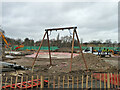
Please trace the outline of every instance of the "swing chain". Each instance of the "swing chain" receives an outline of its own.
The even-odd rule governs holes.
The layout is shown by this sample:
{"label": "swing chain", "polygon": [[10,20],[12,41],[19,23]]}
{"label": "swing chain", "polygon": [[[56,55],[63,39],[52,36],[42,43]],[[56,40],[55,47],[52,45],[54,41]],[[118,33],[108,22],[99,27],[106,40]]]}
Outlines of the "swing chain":
{"label": "swing chain", "polygon": [[50,36],[52,31],[49,32],[51,33],[47,36]]}
{"label": "swing chain", "polygon": [[71,29],[68,29],[71,37],[71,35],[73,35],[70,30]]}

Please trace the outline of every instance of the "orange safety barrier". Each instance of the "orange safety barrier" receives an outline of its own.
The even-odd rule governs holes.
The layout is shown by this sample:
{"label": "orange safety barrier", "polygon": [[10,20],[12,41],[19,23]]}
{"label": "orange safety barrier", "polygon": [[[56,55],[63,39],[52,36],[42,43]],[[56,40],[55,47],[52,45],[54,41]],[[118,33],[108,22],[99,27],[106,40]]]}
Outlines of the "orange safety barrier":
{"label": "orange safety barrier", "polygon": [[[111,74],[109,74],[110,82],[111,84],[118,85],[119,84],[120,86],[120,74],[118,74],[118,80],[117,78],[117,74],[112,74],[112,77]],[[101,81],[104,81],[104,73],[98,73],[94,73],[93,76],[95,78],[98,80],[100,80],[100,74],[101,74]],[[107,73],[105,73],[105,80],[107,83]],[[112,80],[112,84],[111,82]]]}

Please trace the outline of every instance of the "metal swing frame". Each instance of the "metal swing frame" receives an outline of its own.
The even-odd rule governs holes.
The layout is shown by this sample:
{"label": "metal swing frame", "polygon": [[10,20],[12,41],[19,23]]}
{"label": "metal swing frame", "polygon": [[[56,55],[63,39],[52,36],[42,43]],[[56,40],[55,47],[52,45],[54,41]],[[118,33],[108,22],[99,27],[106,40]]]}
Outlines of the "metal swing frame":
{"label": "metal swing frame", "polygon": [[71,58],[70,69],[70,73],[72,69],[72,61],[73,55],[74,45],[74,41],[75,33],[77,38],[77,39],[79,47],[80,47],[80,52],[82,55],[83,60],[87,71],[88,71],[88,69],[85,58],[84,59],[84,54],[83,54],[80,42],[78,37],[77,30],[76,32],[77,27],[66,27],[64,28],[57,28],[49,29],[45,29],[45,33],[41,42],[38,50],[34,60],[32,64],[32,73],[33,71],[35,62],[37,58],[38,54],[40,50],[45,37],[47,34],[48,46],[49,52],[50,66],[52,65],[51,54],[49,41],[49,37],[48,32],[51,31],[49,32],[53,31],[64,30],[71,30],[72,28],[73,32],[73,34],[72,47]]}

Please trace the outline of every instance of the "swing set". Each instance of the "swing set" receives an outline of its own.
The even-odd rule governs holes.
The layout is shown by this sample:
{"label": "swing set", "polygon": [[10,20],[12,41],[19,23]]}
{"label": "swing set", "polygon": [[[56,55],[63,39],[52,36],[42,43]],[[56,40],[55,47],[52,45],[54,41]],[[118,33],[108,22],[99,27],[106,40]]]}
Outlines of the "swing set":
{"label": "swing set", "polygon": [[42,40],[36,55],[34,60],[32,64],[32,73],[33,71],[35,62],[37,58],[38,54],[40,50],[45,37],[47,35],[48,46],[49,52],[50,66],[52,66],[51,55],[50,47],[49,38],[48,32],[52,33],[50,32],[53,31],[63,30],[61,31],[66,30],[71,30],[72,29],[73,30],[73,34],[72,45],[71,60],[70,67],[70,73],[72,69],[72,60],[73,56],[74,44],[74,39],[75,35],[76,35],[79,47],[80,47],[80,52],[82,55],[83,60],[87,71],[88,71],[88,69],[85,58],[84,59],[84,54],[83,54],[80,42],[78,37],[77,30],[76,32],[77,27],[67,27],[65,28],[57,28],[49,29],[45,29],[45,33]]}

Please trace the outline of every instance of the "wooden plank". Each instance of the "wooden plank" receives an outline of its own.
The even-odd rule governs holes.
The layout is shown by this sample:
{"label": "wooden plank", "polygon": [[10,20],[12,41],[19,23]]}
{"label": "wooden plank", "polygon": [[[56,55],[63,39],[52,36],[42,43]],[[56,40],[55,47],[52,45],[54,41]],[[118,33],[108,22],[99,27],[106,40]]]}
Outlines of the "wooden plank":
{"label": "wooden plank", "polygon": [[117,85],[118,83],[117,87],[119,90],[119,81],[118,72],[117,75]]}
{"label": "wooden plank", "polygon": [[101,90],[101,73],[100,75],[100,90]]}
{"label": "wooden plank", "polygon": [[79,79],[77,75],[77,88],[79,88]]}
{"label": "wooden plank", "polygon": [[67,84],[67,88],[69,88],[69,76],[67,77],[68,81]]}
{"label": "wooden plank", "polygon": [[114,88],[116,88],[116,84],[115,86],[116,81],[115,72],[114,75]]}
{"label": "wooden plank", "polygon": [[5,84],[5,88],[6,90],[6,86],[8,78],[8,77],[6,77]]}
{"label": "wooden plank", "polygon": [[97,88],[97,79],[95,77],[95,88]]}
{"label": "wooden plank", "polygon": [[1,76],[1,90],[2,88],[2,74]]}
{"label": "wooden plank", "polygon": [[32,76],[32,81],[31,79],[32,83],[32,87],[30,88],[33,88],[33,74]]}
{"label": "wooden plank", "polygon": [[[26,76],[26,82],[28,82],[28,76]],[[26,88],[27,86],[27,85],[26,83]],[[27,90],[27,88],[26,89]]]}
{"label": "wooden plank", "polygon": [[41,88],[44,88],[44,78],[45,77],[41,76]]}
{"label": "wooden plank", "polygon": [[91,90],[92,90],[93,86],[93,74],[91,74]]}
{"label": "wooden plank", "polygon": [[15,90],[17,86],[18,76],[16,76],[15,86]]}
{"label": "wooden plank", "polygon": [[11,89],[12,87],[12,80],[13,80],[11,76]]}
{"label": "wooden plank", "polygon": [[37,74],[37,89],[38,87],[38,83],[39,81],[38,80],[39,78]]}
{"label": "wooden plank", "polygon": [[113,76],[111,72],[111,88],[113,88]]}
{"label": "wooden plank", "polygon": [[72,75],[72,88],[74,88],[74,77]]}
{"label": "wooden plank", "polygon": [[110,89],[110,82],[109,73],[107,73],[107,88]]}
{"label": "wooden plank", "polygon": [[106,89],[106,81],[105,72],[104,75],[104,89]]}
{"label": "wooden plank", "polygon": [[83,80],[84,82],[83,78],[84,79],[82,74],[82,85],[81,83],[82,87],[83,90]]}
{"label": "wooden plank", "polygon": [[53,78],[53,88],[55,88],[55,75]]}
{"label": "wooden plank", "polygon": [[64,28],[55,28],[49,29],[45,29],[45,31],[51,31],[56,30],[54,31],[59,30],[72,29],[77,29],[77,27],[66,27]]}
{"label": "wooden plank", "polygon": [[48,89],[50,85],[50,78],[48,76]]}
{"label": "wooden plank", "polygon": [[86,89],[88,89],[88,74],[86,77]]}
{"label": "wooden plank", "polygon": [[58,88],[60,88],[60,76],[58,76]]}
{"label": "wooden plank", "polygon": [[22,90],[23,79],[23,75],[21,78],[21,88]]}
{"label": "wooden plank", "polygon": [[63,89],[64,87],[65,76],[63,76]]}

